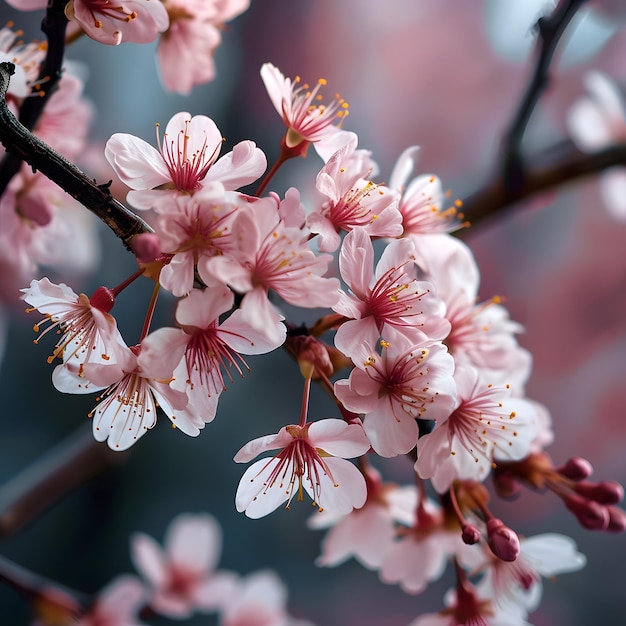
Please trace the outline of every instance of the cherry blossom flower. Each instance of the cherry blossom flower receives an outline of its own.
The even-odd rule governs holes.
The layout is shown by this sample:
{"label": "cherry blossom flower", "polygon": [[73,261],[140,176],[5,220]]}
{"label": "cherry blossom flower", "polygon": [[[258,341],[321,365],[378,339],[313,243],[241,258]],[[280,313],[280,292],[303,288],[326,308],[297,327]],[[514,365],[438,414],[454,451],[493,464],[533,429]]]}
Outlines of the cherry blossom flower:
{"label": "cherry blossom flower", "polygon": [[490,598],[495,605],[504,608],[511,604],[517,607],[523,607],[528,613],[536,610],[539,604],[542,592],[541,577],[552,578],[558,574],[578,571],[586,565],[586,557],[577,551],[576,545],[571,538],[559,534],[550,533],[520,539],[520,553],[516,560],[509,562],[496,557],[486,545],[482,544],[475,549],[465,551],[460,555],[462,564],[470,569],[472,575],[483,574],[476,588],[482,597]]}
{"label": "cherry blossom flower", "polygon": [[319,234],[319,248],[324,252],[332,252],[338,248],[341,241],[338,232],[342,230],[349,231],[356,227],[363,227],[371,237],[396,237],[402,233],[401,216],[397,209],[397,196],[392,190],[364,179],[369,173],[366,168],[370,163],[366,155],[356,153],[356,141],[352,141],[335,153],[327,162],[318,175],[316,181],[317,189],[328,198],[317,211],[310,213],[306,220],[311,232]]}
{"label": "cherry blossom flower", "polygon": [[534,405],[523,398],[511,397],[511,386],[496,386],[484,383],[474,368],[467,366],[460,366],[455,373],[458,395],[456,408],[447,418],[437,422],[433,431],[420,437],[417,444],[418,455],[415,469],[421,478],[430,478],[436,490],[441,493],[448,489],[454,479],[484,480],[497,460],[519,460],[526,456],[537,433],[538,421]]}
{"label": "cherry blossom flower", "polygon": [[508,312],[502,304],[502,298],[496,296],[483,302],[478,302],[480,274],[472,253],[464,243],[446,234],[420,237],[415,249],[419,251],[420,259],[425,258],[427,277],[437,285],[438,293],[446,306],[445,317],[452,325],[445,342],[457,363],[468,363],[480,370],[494,385],[510,383],[520,395],[530,374],[532,358],[529,352],[520,346],[515,336],[524,329],[521,325],[510,319]]}
{"label": "cherry blossom flower", "polygon": [[334,567],[353,557],[366,568],[374,570],[380,567],[387,552],[396,537],[396,523],[411,527],[414,522],[418,494],[414,485],[402,487],[389,483],[382,483],[380,476],[373,468],[368,468],[366,479],[368,490],[367,500],[362,508],[354,510],[347,515],[338,515],[324,511],[313,515],[308,521],[309,526],[316,529],[330,527],[322,543],[322,553],[315,562],[319,566]]}
{"label": "cherry blossom flower", "polygon": [[105,156],[121,180],[133,190],[127,194],[127,201],[139,209],[159,208],[172,202],[172,198],[182,193],[193,194],[209,183],[219,181],[228,191],[255,182],[268,165],[264,153],[251,141],[243,141],[234,146],[233,150],[218,160],[223,137],[212,119],[204,115],[192,116],[186,112],[179,112],[168,121],[162,142],[157,132],[157,149],[141,139],[125,133],[116,133],[108,141],[105,148]]}
{"label": "cherry blossom flower", "polygon": [[[33,307],[29,312],[36,310],[45,315],[45,319],[34,325],[34,331],[40,333],[34,343],[39,343],[40,339],[52,330],[56,330],[58,338],[53,353],[48,359],[49,364],[57,357],[66,361],[71,360],[76,363],[83,364],[94,359],[101,361],[116,361],[116,356],[126,345],[117,328],[116,320],[109,312],[113,305],[114,297],[104,288],[99,288],[90,300],[85,294],[77,295],[71,288],[64,284],[54,284],[47,278],[31,281],[30,287],[22,290],[23,294],[22,299]],[[46,322],[50,323],[42,332],[41,325]]]}
{"label": "cherry blossom flower", "polygon": [[[202,416],[205,423],[212,421],[215,415],[219,395],[226,388],[222,370],[226,371],[229,379],[233,380],[229,370],[233,368],[243,377],[242,368],[248,368],[240,354],[262,354],[277,348],[280,344],[268,343],[265,333],[259,332],[241,319],[251,315],[241,308],[236,310],[220,325],[218,317],[233,307],[234,295],[228,288],[217,286],[200,291],[195,289],[177,304],[176,319],[180,329],[161,328],[147,336],[142,345],[142,352],[155,360],[166,354],[180,361],[174,370],[171,386],[186,393],[197,414]],[[284,325],[280,324],[280,331],[284,331]]]}
{"label": "cherry blossom flower", "polygon": [[408,626],[533,626],[525,620],[526,614],[521,608],[510,605],[505,609],[494,607],[490,600],[479,595],[477,591],[468,581],[462,585],[458,585],[457,589],[446,595],[446,604],[447,608],[438,613],[431,613],[420,616]]}
{"label": "cherry blossom flower", "polygon": [[286,611],[287,591],[283,583],[274,572],[267,570],[256,572],[238,581],[230,598],[221,612],[219,622],[220,626],[312,626],[308,621],[292,619]]}
{"label": "cherry blossom flower", "polygon": [[164,5],[169,17],[169,27],[161,36],[157,50],[157,57],[162,80],[166,90],[188,95],[195,85],[210,82],[215,76],[215,67],[213,59],[214,50],[221,42],[221,29],[224,24],[249,8],[249,0],[164,0]]}
{"label": "cherry blossom flower", "polygon": [[293,425],[285,426],[277,434],[256,438],[241,448],[234,458],[236,462],[248,462],[265,451],[281,449],[274,457],[257,461],[249,467],[241,478],[235,498],[236,509],[251,518],[260,518],[270,513],[286,501],[288,509],[297,492],[297,500],[303,500],[303,488],[319,509],[339,514],[347,514],[354,508],[360,508],[366,501],[366,485],[363,476],[355,466],[345,459],[362,455],[371,447],[360,423],[349,424],[339,419],[323,419],[303,426]]}
{"label": "cherry blossom flower", "polygon": [[[23,43],[20,39],[24,32],[20,30],[14,31],[9,26],[0,27],[0,62],[10,62],[14,64],[15,68],[8,87],[7,96],[7,104],[15,113],[17,102],[31,95],[33,91],[33,87],[37,82],[40,66],[46,56],[46,46],[41,43]],[[0,154],[4,153],[3,145],[0,149]]]}
{"label": "cherry blossom flower", "polygon": [[[300,77],[296,77],[293,81],[285,77],[279,69],[270,63],[265,63],[261,68],[261,77],[274,107],[281,117],[288,130],[283,140],[285,147],[292,150],[297,148],[304,152],[310,143],[317,144],[330,140],[337,150],[344,142],[336,145],[338,129],[332,124],[343,119],[348,114],[349,104],[338,96],[329,104],[320,104],[321,95],[319,90],[328,83],[325,79],[320,79],[312,89],[306,83],[299,87]],[[345,134],[345,143],[352,138],[354,134]]]}
{"label": "cherry blossom flower", "polygon": [[180,514],[172,521],[167,529],[163,548],[151,537],[143,533],[135,533],[131,538],[131,556],[135,566],[150,585],[149,605],[157,613],[176,619],[188,618],[195,610],[207,612],[221,608],[231,595],[236,583],[236,574],[224,571],[215,571],[220,556],[222,539],[220,525],[210,514]]}
{"label": "cherry blossom flower", "polygon": [[416,419],[444,420],[452,411],[456,398],[456,387],[453,376],[454,362],[443,343],[425,339],[416,343],[397,333],[391,341],[381,341],[382,355],[365,342],[356,345],[353,351],[348,354],[356,366],[352,371],[349,378],[337,381],[334,388],[336,396],[348,410],[364,414],[363,425],[374,450],[382,456],[388,457],[406,453],[415,447],[418,437],[418,427]]}
{"label": "cherry blossom flower", "polygon": [[157,423],[157,406],[161,408],[171,420],[173,426],[190,436],[197,436],[204,425],[204,420],[188,407],[188,398],[185,392],[173,389],[169,384],[178,354],[165,354],[149,351],[142,355],[140,344],[117,354],[118,363],[87,363],[78,367],[71,361],[56,367],[52,377],[54,386],[63,393],[86,394],[105,389],[98,399],[99,403],[90,414],[93,424],[94,438],[98,441],[106,441],[112,450],[121,451],[127,449]]}
{"label": "cherry blossom flower", "polygon": [[427,336],[433,339],[443,339],[449,331],[449,323],[443,319],[444,306],[431,282],[417,281],[414,261],[414,248],[412,242],[407,239],[395,241],[388,245],[374,270],[374,250],[369,236],[363,228],[355,228],[344,238],[339,259],[341,276],[351,291],[348,295],[342,291],[339,302],[333,306],[333,310],[350,319],[339,327],[335,337],[335,346],[348,356],[362,343],[376,345],[380,336],[390,337],[391,332],[396,331],[417,342]]}
{"label": "cherry blossom flower", "polygon": [[241,202],[237,194],[225,194],[221,183],[211,183],[192,196],[182,195],[173,198],[169,205],[162,205],[155,227],[155,231],[160,240],[163,252],[173,255],[171,261],[160,270],[159,283],[176,296],[183,296],[192,290],[195,278],[194,271],[196,268],[199,275],[206,285],[221,281],[211,269],[220,256],[236,254],[238,242],[233,233],[233,227],[239,216]]}
{"label": "cherry blossom flower", "polygon": [[[575,102],[567,116],[568,129],[573,140],[579,149],[585,152],[597,151],[614,143],[626,143],[626,108],[622,94],[607,76],[595,70],[586,74],[584,82],[589,94]],[[602,172],[599,177],[600,191],[607,209],[612,217],[621,221],[626,220],[626,167],[613,167]]]}
{"label": "cherry blossom flower", "polygon": [[80,25],[89,37],[101,43],[112,45],[118,45],[123,41],[137,43],[148,43],[156,39],[159,33],[167,29],[169,22],[168,14],[162,3],[151,0],[98,0],[70,0],[65,9],[66,16]]}
{"label": "cherry blossom flower", "polygon": [[420,501],[414,525],[410,528],[400,532],[396,540],[386,552],[378,574],[382,582],[393,584],[398,582],[405,593],[416,594],[423,592],[428,583],[438,580],[442,575],[449,560],[463,545],[460,534],[456,531],[451,531],[446,528],[442,509],[429,500]]}
{"label": "cherry blossom flower", "polygon": [[76,626],[139,626],[138,613],[145,604],[147,599],[146,589],[136,576],[124,575],[116,578],[98,593],[95,603],[86,615],[82,616],[75,622]]}
{"label": "cherry blossom flower", "polygon": [[[243,301],[253,300],[255,304],[247,309],[252,315],[245,318],[248,323],[261,330],[272,331],[283,318],[268,298],[268,290],[273,290],[286,301],[297,306],[310,308],[330,306],[336,303],[339,297],[339,279],[323,277],[332,258],[329,254],[317,255],[309,248],[306,232],[298,228],[288,227],[280,217],[276,199],[271,197],[257,200],[241,210],[233,227],[233,237],[237,242],[236,248],[231,254],[201,260],[198,266],[200,273],[213,274],[213,281],[223,281],[236,291],[245,294]],[[278,334],[272,338],[268,334],[268,341],[280,341]]]}
{"label": "cherry blossom flower", "polygon": [[444,197],[440,179],[432,174],[426,174],[415,177],[407,184],[409,178],[413,172],[419,151],[419,146],[411,146],[403,151],[395,165],[390,178],[389,187],[400,194],[398,209],[402,216],[403,236],[421,235],[453,231],[462,226],[457,205],[442,209]]}

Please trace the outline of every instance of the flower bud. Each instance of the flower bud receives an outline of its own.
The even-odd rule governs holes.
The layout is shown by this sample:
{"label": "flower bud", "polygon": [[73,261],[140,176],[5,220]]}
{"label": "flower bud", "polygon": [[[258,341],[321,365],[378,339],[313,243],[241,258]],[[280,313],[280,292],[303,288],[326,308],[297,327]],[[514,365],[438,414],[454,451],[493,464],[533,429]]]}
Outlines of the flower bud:
{"label": "flower bud", "polygon": [[568,494],[564,499],[566,507],[574,514],[581,525],[585,528],[591,530],[605,530],[608,528],[610,517],[608,508],[596,502],[584,498],[575,494]]}
{"label": "flower bud", "polygon": [[115,296],[112,290],[101,285],[93,294],[90,299],[91,306],[105,313],[109,313],[115,304]]}
{"label": "flower bud", "polygon": [[592,474],[593,468],[589,461],[580,457],[572,457],[563,465],[556,470],[565,477],[571,480],[576,481],[584,480]]}
{"label": "flower bud", "polygon": [[142,233],[137,235],[131,240],[130,245],[138,261],[142,263],[149,263],[157,259],[161,254],[161,244],[157,235],[153,233]]}
{"label": "flower bud", "polygon": [[626,531],[626,512],[619,508],[615,507],[607,507],[609,514],[609,524],[606,530],[613,533],[620,533]]}
{"label": "flower bud", "polygon": [[585,481],[577,484],[572,488],[579,494],[588,499],[604,505],[614,505],[619,503],[624,497],[624,490],[621,484],[614,481],[606,481],[595,483]]}
{"label": "flower bud", "polygon": [[479,542],[480,538],[480,531],[476,527],[471,524],[466,524],[462,530],[462,539],[465,544],[469,545],[473,545]]}
{"label": "flower bud", "polygon": [[510,562],[516,560],[520,552],[520,544],[518,536],[512,529],[508,527],[499,519],[495,518],[491,518],[487,522],[488,544],[494,554],[499,558],[504,561]]}

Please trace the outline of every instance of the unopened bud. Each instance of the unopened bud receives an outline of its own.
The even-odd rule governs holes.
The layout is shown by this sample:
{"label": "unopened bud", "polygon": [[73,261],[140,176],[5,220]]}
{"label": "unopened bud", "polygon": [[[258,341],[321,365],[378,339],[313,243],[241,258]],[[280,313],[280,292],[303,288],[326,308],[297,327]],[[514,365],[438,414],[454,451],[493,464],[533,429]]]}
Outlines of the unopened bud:
{"label": "unopened bud", "polygon": [[91,306],[105,313],[109,313],[115,303],[115,296],[112,290],[101,285],[93,294],[90,299]]}
{"label": "unopened bud", "polygon": [[564,499],[566,507],[572,512],[583,527],[589,530],[605,530],[608,528],[610,517],[608,508],[598,503],[574,494],[568,494]]}
{"label": "unopened bud", "polygon": [[620,508],[614,507],[607,507],[609,514],[609,523],[606,529],[609,532],[616,533],[620,533],[626,531],[626,512]]}
{"label": "unopened bud", "polygon": [[499,519],[492,518],[487,521],[488,544],[494,554],[499,558],[504,561],[510,562],[516,560],[520,552],[520,544],[518,536],[512,529],[508,527]]}
{"label": "unopened bud", "polygon": [[333,366],[326,347],[323,343],[314,337],[310,336],[298,337],[299,343],[297,347],[297,359],[300,370],[302,374],[305,378],[317,378],[316,372],[320,372],[327,376],[331,376],[333,372]]}
{"label": "unopened bud", "polygon": [[619,503],[624,497],[624,490],[621,484],[614,481],[606,481],[595,483],[585,481],[576,484],[573,488],[577,493],[588,499],[604,505],[614,505]]}
{"label": "unopened bud", "polygon": [[138,261],[142,263],[150,263],[158,258],[161,254],[161,244],[157,235],[153,233],[142,233],[137,235],[131,240],[130,245]]}
{"label": "unopened bud", "polygon": [[474,526],[470,524],[466,524],[462,530],[462,539],[465,544],[469,545],[473,545],[479,542],[481,536],[479,530]]}
{"label": "unopened bud", "polygon": [[521,487],[519,481],[511,474],[503,472],[493,474],[494,485],[498,495],[502,498],[513,498],[519,495],[521,491]]}
{"label": "unopened bud", "polygon": [[556,470],[565,477],[571,480],[576,481],[584,480],[592,474],[593,468],[589,461],[581,457],[572,457],[563,465]]}

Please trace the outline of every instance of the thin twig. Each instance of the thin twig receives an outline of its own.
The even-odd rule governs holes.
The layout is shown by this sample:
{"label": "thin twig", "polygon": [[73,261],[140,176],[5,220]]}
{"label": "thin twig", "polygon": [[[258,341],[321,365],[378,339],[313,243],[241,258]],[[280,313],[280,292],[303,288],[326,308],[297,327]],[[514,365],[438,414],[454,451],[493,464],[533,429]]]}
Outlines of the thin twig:
{"label": "thin twig", "polygon": [[[49,0],[46,14],[42,22],[42,31],[46,34],[47,40],[46,56],[42,64],[36,85],[37,95],[25,99],[20,109],[19,120],[25,127],[32,130],[38,121],[49,98],[55,91],[62,74],[62,66],[65,49],[65,32],[68,21],[64,11],[67,0]],[[0,165],[0,196],[4,192],[10,181],[19,171],[22,161],[18,153],[6,153]]]}
{"label": "thin twig", "polygon": [[83,484],[106,468],[124,462],[128,455],[110,450],[107,446],[94,440],[90,427],[82,427],[0,488],[0,538],[6,538],[14,534],[72,490]]}
{"label": "thin twig", "polygon": [[69,617],[68,621],[73,618],[77,621],[80,614],[93,603],[93,599],[83,593],[70,589],[22,567],[0,555],[0,580],[28,599],[33,600],[39,609],[45,613],[47,605],[49,611],[53,611],[57,614],[61,612]]}
{"label": "thin twig", "polygon": [[545,191],[557,188],[581,178],[596,174],[612,166],[626,166],[626,144],[616,144],[593,153],[586,154],[579,151],[569,142],[549,148],[530,156],[527,160],[530,165],[526,168],[522,186],[514,189],[506,185],[502,178],[496,177],[463,201],[463,213],[473,226],[498,213],[512,208],[515,203]]}
{"label": "thin twig", "polygon": [[540,97],[548,86],[550,81],[549,71],[551,62],[558,43],[567,26],[579,8],[587,0],[561,0],[552,15],[543,17],[539,19],[536,26],[538,34],[537,40],[536,61],[533,73],[524,95],[509,127],[504,136],[503,149],[503,162],[502,175],[505,186],[514,193],[524,185],[524,179],[526,175],[521,146],[526,127],[533,111]]}
{"label": "thin twig", "polygon": [[83,172],[35,136],[15,118],[7,106],[6,98],[10,77],[14,72],[13,63],[1,62],[0,67],[0,141],[8,151],[16,153],[35,170],[40,171],[87,208],[105,223],[124,243],[129,250],[131,241],[138,234],[152,232],[152,228],[113,197],[109,189],[110,182],[104,185],[98,185],[87,177]]}

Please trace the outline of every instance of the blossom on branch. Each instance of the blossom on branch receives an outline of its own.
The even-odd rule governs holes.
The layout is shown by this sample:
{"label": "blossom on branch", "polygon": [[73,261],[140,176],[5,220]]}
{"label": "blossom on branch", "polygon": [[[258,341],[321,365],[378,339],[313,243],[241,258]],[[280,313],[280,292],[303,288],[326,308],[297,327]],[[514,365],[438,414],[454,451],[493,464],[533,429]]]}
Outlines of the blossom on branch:
{"label": "blossom on branch", "polygon": [[355,228],[345,238],[342,245],[339,260],[341,276],[350,289],[349,293],[341,292],[339,302],[333,306],[333,310],[349,319],[340,326],[335,337],[335,346],[346,355],[352,354],[359,344],[366,343],[370,346],[376,345],[380,336],[388,338],[391,332],[397,332],[416,342],[428,337],[432,339],[443,339],[449,332],[449,323],[443,318],[444,308],[433,283],[417,280],[413,243],[407,239],[395,241],[388,245],[374,270],[374,249],[368,234],[364,228]]}
{"label": "blossom on branch", "polygon": [[70,0],[65,9],[66,16],[70,19],[77,22],[89,37],[101,43],[112,45],[119,45],[123,41],[137,43],[148,43],[156,39],[159,33],[167,29],[169,22],[167,11],[160,1],[150,0],[76,0]]}
{"label": "blossom on branch", "polygon": [[346,514],[365,503],[367,493],[365,481],[360,471],[346,459],[364,454],[371,447],[360,423],[349,424],[339,419],[323,419],[303,426],[291,425],[283,427],[278,433],[253,440],[240,449],[233,459],[238,463],[247,462],[266,451],[281,449],[274,457],[259,460],[249,467],[241,478],[235,498],[236,509],[251,518],[260,518],[270,513],[286,501],[288,509],[296,493],[298,501],[303,499],[303,489],[309,495],[318,509],[338,514]]}
{"label": "blossom on branch", "polygon": [[[299,76],[292,80],[285,77],[279,69],[270,63],[265,63],[261,69],[261,77],[274,107],[281,117],[288,131],[283,139],[284,146],[289,150],[297,150],[304,155],[310,142],[318,149],[328,143],[334,147],[329,155],[353,138],[354,134],[341,132],[334,124],[344,119],[348,114],[349,105],[338,94],[330,104],[319,103],[323,98],[319,92],[328,82],[321,77],[312,89],[308,84],[299,85],[301,81]],[[337,146],[339,132],[342,137]]]}
{"label": "blossom on branch", "polygon": [[210,183],[219,182],[228,190],[233,190],[251,183],[258,179],[265,170],[267,163],[264,153],[251,141],[243,141],[234,146],[233,150],[218,160],[223,138],[214,121],[205,115],[192,116],[186,112],[180,112],[173,116],[167,124],[162,141],[158,133],[159,129],[157,124],[157,149],[140,138],[124,133],[115,133],[106,143],[105,156],[121,180],[132,189],[127,196],[128,203],[139,209],[166,207],[174,197],[195,193]]}
{"label": "blossom on branch", "polygon": [[381,340],[382,351],[381,355],[366,342],[355,344],[353,349],[348,355],[356,365],[349,378],[337,381],[334,387],[336,396],[348,410],[363,414],[363,426],[375,452],[385,458],[407,453],[415,447],[418,439],[418,427],[416,419],[437,420],[445,419],[453,409],[456,398],[456,387],[453,376],[454,362],[443,343],[425,339],[418,341],[411,341],[399,333],[393,333],[389,341]]}

